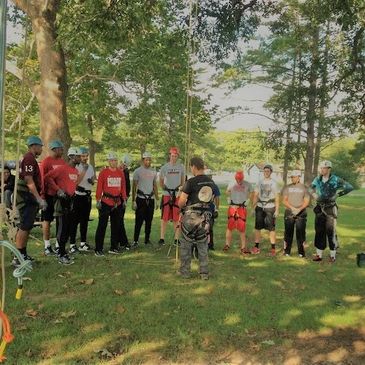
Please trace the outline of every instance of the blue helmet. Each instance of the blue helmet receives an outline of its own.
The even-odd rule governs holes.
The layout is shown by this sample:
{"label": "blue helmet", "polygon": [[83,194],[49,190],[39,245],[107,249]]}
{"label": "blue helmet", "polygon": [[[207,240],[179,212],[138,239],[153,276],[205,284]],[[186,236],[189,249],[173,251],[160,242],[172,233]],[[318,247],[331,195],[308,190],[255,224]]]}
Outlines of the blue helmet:
{"label": "blue helmet", "polygon": [[57,148],[64,148],[64,146],[62,142],[58,140],[54,140],[50,142],[49,145],[48,145],[51,150]]}
{"label": "blue helmet", "polygon": [[43,146],[43,142],[42,141],[39,137],[35,136],[30,136],[29,138],[28,136],[26,143],[28,147],[32,145],[39,145]]}
{"label": "blue helmet", "polygon": [[80,153],[81,154],[89,154],[89,149],[85,147],[80,147],[78,148]]}

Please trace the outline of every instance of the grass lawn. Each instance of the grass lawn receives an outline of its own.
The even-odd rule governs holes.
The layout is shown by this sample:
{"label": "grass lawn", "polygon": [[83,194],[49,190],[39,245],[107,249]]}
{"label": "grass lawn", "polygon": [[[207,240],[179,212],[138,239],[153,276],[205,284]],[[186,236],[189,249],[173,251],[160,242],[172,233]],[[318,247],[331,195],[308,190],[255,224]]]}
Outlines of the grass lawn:
{"label": "grass lawn", "polygon": [[[365,270],[356,266],[356,253],[365,251],[365,190],[361,190],[339,199],[340,212],[338,230],[341,246],[336,264],[320,263],[282,255],[283,216],[279,217],[278,228],[279,255],[273,259],[267,256],[269,248],[266,234],[261,255],[242,258],[237,244],[227,253],[223,253],[227,206],[222,204],[215,232],[216,251],[210,254],[210,281],[201,281],[197,274],[197,263],[193,262],[193,278],[186,280],[177,276],[174,252],[167,258],[168,245],[161,250],[142,246],[137,251],[99,258],[90,253],[77,255],[74,265],[67,267],[59,265],[54,258],[42,256],[43,243],[33,240],[29,243],[29,252],[38,259],[25,285],[21,301],[15,300],[16,282],[12,277],[12,270],[7,266],[7,288],[6,311],[10,319],[15,339],[7,348],[8,364],[254,364],[282,364],[287,365],[310,364],[365,364]],[[309,213],[308,226],[309,257],[313,252],[313,213]],[[134,219],[129,205],[126,216],[127,234],[132,238]],[[159,214],[155,215],[152,239],[155,244],[159,238]],[[97,218],[90,224],[89,241],[92,245],[97,222]],[[249,217],[247,233],[252,244],[253,218]],[[40,229],[34,229],[33,234],[40,239]],[[98,213],[93,209],[92,215],[95,219]],[[167,237],[172,240],[171,228]],[[109,248],[107,236],[105,248]]]}

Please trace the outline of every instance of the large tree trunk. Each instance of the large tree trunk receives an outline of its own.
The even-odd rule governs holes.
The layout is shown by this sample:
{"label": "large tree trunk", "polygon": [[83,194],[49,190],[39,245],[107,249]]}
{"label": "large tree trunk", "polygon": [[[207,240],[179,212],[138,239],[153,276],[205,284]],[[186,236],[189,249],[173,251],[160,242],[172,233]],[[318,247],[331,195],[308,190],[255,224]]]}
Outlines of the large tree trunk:
{"label": "large tree trunk", "polygon": [[89,133],[88,141],[89,155],[89,162],[93,167],[95,171],[95,158],[97,146],[96,140],[95,142],[94,137],[94,127],[93,123],[94,117],[90,114],[89,113],[86,117],[86,123],[88,127]]}
{"label": "large tree trunk", "polygon": [[312,37],[312,47],[311,52],[312,58],[309,81],[308,100],[308,108],[306,118],[307,125],[307,129],[306,133],[307,141],[305,159],[305,172],[304,180],[307,185],[312,181],[313,177],[313,165],[315,145],[315,132],[316,112],[317,90],[318,69],[319,63],[319,52],[318,48],[319,44],[319,30],[318,26],[314,26]]}
{"label": "large tree trunk", "polygon": [[57,42],[56,23],[56,15],[60,4],[60,0],[13,0],[16,6],[27,14],[32,24],[32,28],[35,38],[37,52],[40,69],[40,82],[34,89],[39,104],[40,112],[40,134],[43,141],[46,145],[51,139],[58,139],[62,140],[67,149],[71,143],[71,139],[67,122],[66,103],[67,84],[66,77],[66,68],[64,56],[62,48]]}

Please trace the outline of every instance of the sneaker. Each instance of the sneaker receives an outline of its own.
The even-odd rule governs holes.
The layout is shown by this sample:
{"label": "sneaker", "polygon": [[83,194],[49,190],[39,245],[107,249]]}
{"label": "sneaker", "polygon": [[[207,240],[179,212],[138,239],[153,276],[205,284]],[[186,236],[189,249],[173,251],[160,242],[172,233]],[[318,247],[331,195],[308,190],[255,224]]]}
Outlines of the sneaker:
{"label": "sneaker", "polygon": [[305,255],[303,254],[299,254],[298,257],[301,258],[305,258]]}
{"label": "sneaker", "polygon": [[165,240],[161,238],[158,242],[158,244],[162,246],[165,245]]}
{"label": "sneaker", "polygon": [[138,241],[134,241],[131,246],[131,249],[135,249],[138,248],[139,244]]}
{"label": "sneaker", "polygon": [[276,255],[276,250],[275,249],[271,249],[270,254],[270,256],[275,257]]}
{"label": "sneaker", "polygon": [[131,248],[131,246],[128,242],[125,246],[121,246],[125,249],[123,250],[129,251]]}
{"label": "sneaker", "polygon": [[52,248],[51,246],[47,246],[44,250],[44,255],[47,256],[52,256],[56,255],[56,253]]}
{"label": "sneaker", "polygon": [[119,250],[115,248],[111,248],[108,252],[109,254],[113,254],[116,255],[120,253],[120,251]]}
{"label": "sneaker", "polygon": [[200,278],[203,280],[209,280],[209,275],[207,274],[200,274]]}
{"label": "sneaker", "polygon": [[85,244],[81,244],[79,248],[79,251],[87,252],[92,250],[91,249],[90,244],[89,246],[86,242]]}
{"label": "sneaker", "polygon": [[286,253],[284,253],[285,258],[286,257],[290,257],[290,254]]}
{"label": "sneaker", "polygon": [[322,261],[322,258],[319,256],[317,255],[316,254],[312,260],[316,262],[318,262]]}
{"label": "sneaker", "polygon": [[330,256],[329,261],[329,263],[335,263],[336,261],[336,257],[334,257]]}
{"label": "sneaker", "polygon": [[30,256],[31,255],[26,254],[22,256],[24,257],[23,258],[24,260],[33,262],[36,260]]}
{"label": "sneaker", "polygon": [[59,247],[55,247],[54,251],[57,256],[59,256]]}
{"label": "sneaker", "polygon": [[104,257],[105,256],[103,251],[102,250],[100,251],[95,251],[95,256],[100,257]]}
{"label": "sneaker", "polygon": [[70,265],[74,263],[74,261],[66,254],[64,255],[59,257],[58,262],[63,265]]}
{"label": "sneaker", "polygon": [[179,247],[180,245],[181,247],[181,244],[179,240],[180,239],[175,239],[174,241],[174,245]]}
{"label": "sneaker", "polygon": [[260,254],[261,250],[257,247],[256,246],[252,248],[251,253],[254,254]]}
{"label": "sneaker", "polygon": [[70,253],[72,254],[76,254],[80,253],[80,252],[76,245],[72,245],[70,248]]}

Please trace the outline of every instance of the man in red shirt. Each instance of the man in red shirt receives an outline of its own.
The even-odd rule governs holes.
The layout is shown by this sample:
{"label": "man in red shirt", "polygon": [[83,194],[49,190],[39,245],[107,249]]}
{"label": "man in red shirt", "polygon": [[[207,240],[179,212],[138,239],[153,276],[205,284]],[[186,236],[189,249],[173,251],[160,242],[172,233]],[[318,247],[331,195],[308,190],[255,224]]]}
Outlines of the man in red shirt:
{"label": "man in red shirt", "polygon": [[111,227],[111,244],[109,252],[111,254],[119,254],[119,237],[121,222],[122,211],[127,199],[126,190],[126,185],[124,173],[118,168],[118,159],[116,154],[111,152],[107,157],[109,167],[104,168],[99,174],[97,183],[96,198],[96,205],[99,211],[99,220],[95,236],[95,255],[100,257],[104,256],[103,249],[105,234],[110,215]]}
{"label": "man in red shirt", "polygon": [[81,162],[81,155],[77,148],[70,147],[68,151],[68,156],[69,160],[67,164],[61,168],[57,168],[50,171],[45,175],[45,184],[47,184],[51,190],[56,192],[54,204],[54,214],[58,223],[57,236],[57,240],[59,244],[59,263],[65,265],[73,264],[73,260],[67,255],[65,247],[70,235],[70,229],[72,218],[72,209],[73,201],[77,185],[79,181],[79,173],[75,166]]}
{"label": "man in red shirt", "polygon": [[[44,253],[47,256],[51,255],[55,255],[50,242],[50,225],[54,218],[54,199],[56,192],[43,180],[43,187],[42,191],[45,199],[47,203],[47,209],[42,212],[42,225],[44,244],[45,244]],[[54,140],[49,143],[49,148],[51,151],[51,155],[45,158],[40,164],[41,172],[43,179],[47,174],[47,173],[61,166],[65,166],[67,164],[62,157],[64,149],[64,146],[62,142],[58,140]],[[58,247],[58,241],[56,244],[56,250]]]}
{"label": "man in red shirt", "polygon": [[[18,182],[16,198],[16,204],[20,217],[19,229],[16,235],[16,247],[21,253],[26,261],[27,260],[34,261],[27,253],[27,243],[29,235],[34,223],[39,207],[44,211],[47,207],[47,202],[40,196],[42,187],[40,170],[36,159],[42,152],[42,148],[43,144],[40,138],[35,136],[32,136],[27,139],[28,152],[24,156],[20,164],[19,180]],[[12,262],[14,266],[20,266],[19,260],[15,257]]]}

